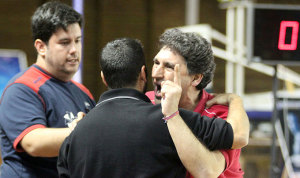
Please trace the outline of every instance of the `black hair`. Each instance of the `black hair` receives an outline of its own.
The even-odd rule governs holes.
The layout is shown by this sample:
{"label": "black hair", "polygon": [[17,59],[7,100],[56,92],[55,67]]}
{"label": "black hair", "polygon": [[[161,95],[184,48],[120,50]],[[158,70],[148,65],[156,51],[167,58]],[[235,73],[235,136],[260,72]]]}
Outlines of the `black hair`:
{"label": "black hair", "polygon": [[37,8],[31,19],[32,36],[34,41],[37,39],[40,39],[47,44],[49,40],[53,33],[55,33],[59,28],[63,28],[66,32],[68,25],[70,25],[76,23],[78,23],[81,28],[82,22],[83,21],[82,16],[71,7],[67,5],[60,2],[52,1],[50,2],[44,3],[44,4]]}
{"label": "black hair", "polygon": [[118,88],[129,87],[133,87],[136,85],[138,77],[141,71],[142,66],[145,65],[145,58],[142,45],[139,41],[135,39],[125,38],[120,38],[122,39],[117,39],[106,44],[102,51],[100,59],[100,65],[106,81],[109,88],[113,89]]}
{"label": "black hair", "polygon": [[197,33],[187,32],[183,32],[178,29],[169,29],[162,34],[159,39],[159,45],[160,49],[164,47],[170,48],[173,51],[177,53],[182,56],[185,60],[187,67],[189,75],[196,74],[202,74],[203,78],[201,82],[195,87],[199,90],[203,89],[211,82],[213,78],[216,65],[214,61],[213,53],[211,48],[211,44],[204,38]]}

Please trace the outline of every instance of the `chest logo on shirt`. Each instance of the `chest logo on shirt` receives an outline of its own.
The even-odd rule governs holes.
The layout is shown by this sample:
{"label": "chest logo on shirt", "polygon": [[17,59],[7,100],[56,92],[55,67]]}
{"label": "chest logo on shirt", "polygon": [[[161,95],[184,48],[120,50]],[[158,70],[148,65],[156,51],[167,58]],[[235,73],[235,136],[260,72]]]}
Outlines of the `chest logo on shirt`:
{"label": "chest logo on shirt", "polygon": [[89,103],[85,101],[84,103],[85,107],[85,111],[86,113],[89,112],[91,107]]}
{"label": "chest logo on shirt", "polygon": [[69,126],[70,123],[75,119],[76,119],[76,117],[72,112],[66,111],[66,114],[64,116],[65,120],[65,124]]}

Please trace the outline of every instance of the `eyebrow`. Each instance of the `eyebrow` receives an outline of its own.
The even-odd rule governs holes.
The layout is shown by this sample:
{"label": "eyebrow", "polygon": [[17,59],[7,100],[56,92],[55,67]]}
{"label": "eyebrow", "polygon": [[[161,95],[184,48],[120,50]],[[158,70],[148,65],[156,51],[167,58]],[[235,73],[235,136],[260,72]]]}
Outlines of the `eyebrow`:
{"label": "eyebrow", "polygon": [[[169,67],[173,69],[174,69],[176,64],[175,64],[168,62],[163,62],[164,66]],[[157,58],[153,58],[153,62],[158,61],[158,59]]]}
{"label": "eyebrow", "polygon": [[167,67],[173,68],[174,70],[175,64],[167,62],[164,62],[164,65]]}
{"label": "eyebrow", "polygon": [[[70,40],[70,38],[63,38],[59,39],[59,41],[63,41]],[[80,36],[76,37],[76,40],[83,38],[81,37],[83,36]]]}

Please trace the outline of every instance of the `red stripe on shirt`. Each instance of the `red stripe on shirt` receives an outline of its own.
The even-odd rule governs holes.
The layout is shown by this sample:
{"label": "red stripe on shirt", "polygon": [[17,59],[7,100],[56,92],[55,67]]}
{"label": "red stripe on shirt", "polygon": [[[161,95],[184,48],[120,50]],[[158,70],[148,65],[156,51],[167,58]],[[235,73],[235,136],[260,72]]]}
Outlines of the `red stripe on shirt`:
{"label": "red stripe on shirt", "polygon": [[14,83],[21,83],[27,86],[33,90],[38,96],[43,104],[45,110],[46,106],[45,103],[42,97],[38,94],[40,88],[45,82],[51,78],[52,77],[48,75],[38,69],[34,67],[32,67],[28,69],[20,78],[16,79]]}
{"label": "red stripe on shirt", "polygon": [[25,151],[21,148],[19,148],[17,147],[19,143],[23,138],[26,135],[33,130],[39,128],[45,128],[47,127],[41,124],[37,124],[32,126],[31,126],[24,130],[15,140],[13,144],[13,148],[18,152],[22,152]]}
{"label": "red stripe on shirt", "polygon": [[91,93],[90,92],[86,87],[79,83],[73,80],[70,81],[73,83],[78,87],[84,92],[93,100],[94,100],[94,99]]}
{"label": "red stripe on shirt", "polygon": [[16,79],[15,83],[20,83],[24,84],[29,87],[33,90],[38,94],[39,89],[45,82],[51,78],[51,77],[42,72],[36,68],[34,67],[32,67],[28,69],[20,78]]}

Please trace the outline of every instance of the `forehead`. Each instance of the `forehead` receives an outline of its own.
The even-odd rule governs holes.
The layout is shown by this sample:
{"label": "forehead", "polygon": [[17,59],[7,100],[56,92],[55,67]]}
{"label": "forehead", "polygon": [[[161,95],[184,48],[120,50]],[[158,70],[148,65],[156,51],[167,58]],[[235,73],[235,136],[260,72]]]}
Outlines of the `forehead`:
{"label": "forehead", "polygon": [[52,38],[56,38],[60,39],[67,38],[76,38],[81,37],[81,29],[78,23],[74,23],[76,24],[72,24],[68,25],[66,30],[65,30],[62,28],[57,29],[57,31],[50,37]]}
{"label": "forehead", "polygon": [[167,47],[163,47],[158,53],[155,57],[154,60],[157,60],[161,62],[166,62],[171,63],[175,65],[176,64],[185,64],[186,66],[185,60],[182,56],[175,51]]}

